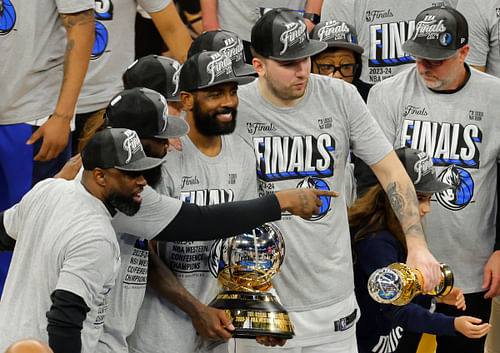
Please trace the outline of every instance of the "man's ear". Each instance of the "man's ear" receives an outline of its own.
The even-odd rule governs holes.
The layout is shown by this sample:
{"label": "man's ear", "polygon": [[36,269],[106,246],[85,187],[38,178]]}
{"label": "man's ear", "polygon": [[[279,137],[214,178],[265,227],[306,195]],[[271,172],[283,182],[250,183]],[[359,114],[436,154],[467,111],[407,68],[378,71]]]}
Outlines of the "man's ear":
{"label": "man's ear", "polygon": [[192,109],[194,105],[194,100],[193,93],[184,91],[181,91],[180,95],[181,101],[183,105],[184,109],[189,111],[192,110]]}
{"label": "man's ear", "polygon": [[265,63],[262,59],[255,57],[252,59],[252,63],[253,65],[255,70],[259,76],[259,77],[264,75],[265,71]]}
{"label": "man's ear", "polygon": [[99,168],[95,168],[92,172],[93,177],[96,183],[97,184],[102,187],[104,187],[106,186],[105,173],[103,169]]}

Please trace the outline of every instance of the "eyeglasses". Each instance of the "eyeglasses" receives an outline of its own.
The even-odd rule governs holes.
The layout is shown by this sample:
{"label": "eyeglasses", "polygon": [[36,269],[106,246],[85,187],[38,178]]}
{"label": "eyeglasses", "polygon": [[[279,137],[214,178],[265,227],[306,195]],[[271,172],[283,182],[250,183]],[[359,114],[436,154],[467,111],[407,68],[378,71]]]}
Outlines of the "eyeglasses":
{"label": "eyeglasses", "polygon": [[358,68],[358,64],[343,64],[339,66],[337,66],[329,64],[321,64],[314,62],[314,64],[317,68],[320,74],[325,75],[330,75],[331,73],[332,77],[338,70],[342,76],[345,77],[353,77],[355,74]]}

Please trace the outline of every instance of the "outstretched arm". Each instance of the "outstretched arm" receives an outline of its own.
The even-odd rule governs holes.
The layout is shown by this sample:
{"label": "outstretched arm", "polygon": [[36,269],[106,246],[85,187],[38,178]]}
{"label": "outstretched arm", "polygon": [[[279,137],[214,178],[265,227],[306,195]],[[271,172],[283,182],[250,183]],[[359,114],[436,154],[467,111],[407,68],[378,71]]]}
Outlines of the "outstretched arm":
{"label": "outstretched arm", "polygon": [[371,167],[387,194],[393,209],[401,224],[403,230],[406,236],[408,251],[407,264],[413,268],[417,268],[421,271],[424,278],[424,292],[430,291],[439,283],[440,275],[440,269],[439,264],[428,249],[420,219],[418,205],[418,201],[414,187],[403,166],[394,151],[393,151],[380,161]]}
{"label": "outstretched arm", "polygon": [[26,144],[34,144],[39,138],[43,138],[43,142],[39,152],[34,158],[34,160],[43,161],[47,161],[57,157],[65,147],[69,141],[70,123],[73,117],[79,93],[86,74],[94,41],[94,30],[95,26],[94,15],[94,10],[88,10],[72,14],[60,14],[61,19],[67,32],[67,43],[64,57],[63,80],[56,108],[48,121],[35,131]]}

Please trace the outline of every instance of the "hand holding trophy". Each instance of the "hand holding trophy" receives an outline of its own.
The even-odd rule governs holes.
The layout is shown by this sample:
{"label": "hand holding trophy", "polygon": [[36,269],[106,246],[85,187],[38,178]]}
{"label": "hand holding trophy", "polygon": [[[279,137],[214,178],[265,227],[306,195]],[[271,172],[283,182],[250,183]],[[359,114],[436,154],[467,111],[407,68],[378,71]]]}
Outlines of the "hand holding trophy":
{"label": "hand holding trophy", "polygon": [[[408,304],[416,295],[423,292],[424,279],[419,270],[413,270],[403,263],[393,263],[387,267],[381,268],[373,272],[368,279],[368,291],[371,297],[376,301],[380,303],[389,303],[400,306]],[[450,293],[453,287],[454,279],[453,274],[450,269],[446,264],[441,263],[441,278],[439,284],[432,291],[427,294],[439,297],[443,297]]]}
{"label": "hand holding trophy", "polygon": [[233,336],[237,338],[254,338],[258,336],[273,336],[283,339],[291,339],[294,334],[292,325],[286,311],[273,295],[265,291],[272,289],[272,278],[279,270],[285,255],[285,245],[282,234],[275,225],[267,223],[248,232],[219,241],[212,251],[217,251],[218,265],[218,280],[228,289],[220,294],[208,305],[216,308],[224,310],[231,320],[235,329]]}

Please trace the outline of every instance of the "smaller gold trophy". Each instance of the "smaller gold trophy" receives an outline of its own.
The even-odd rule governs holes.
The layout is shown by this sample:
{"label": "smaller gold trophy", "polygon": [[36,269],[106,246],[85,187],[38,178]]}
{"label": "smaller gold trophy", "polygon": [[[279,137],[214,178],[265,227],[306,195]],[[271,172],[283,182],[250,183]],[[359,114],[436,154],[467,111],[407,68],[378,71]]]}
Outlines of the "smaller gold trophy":
{"label": "smaller gold trophy", "polygon": [[[406,265],[402,263],[393,263],[387,267],[381,268],[373,272],[368,279],[368,291],[371,297],[376,301],[380,303],[392,304],[400,306],[408,304],[416,295],[423,292],[423,277],[419,270],[412,270]],[[453,274],[448,265],[441,263],[441,278],[440,282],[432,291],[427,294],[439,297],[443,297],[450,293],[453,287],[454,279]]]}
{"label": "smaller gold trophy", "polygon": [[233,337],[240,338],[254,338],[261,335],[274,336],[284,339],[291,339],[294,334],[293,327],[287,312],[272,294],[265,291],[272,289],[272,278],[279,270],[285,255],[285,246],[282,234],[275,225],[267,223],[248,232],[220,241],[214,251],[218,253],[218,279],[228,290],[221,293],[208,305],[224,310],[231,320],[235,328]]}

